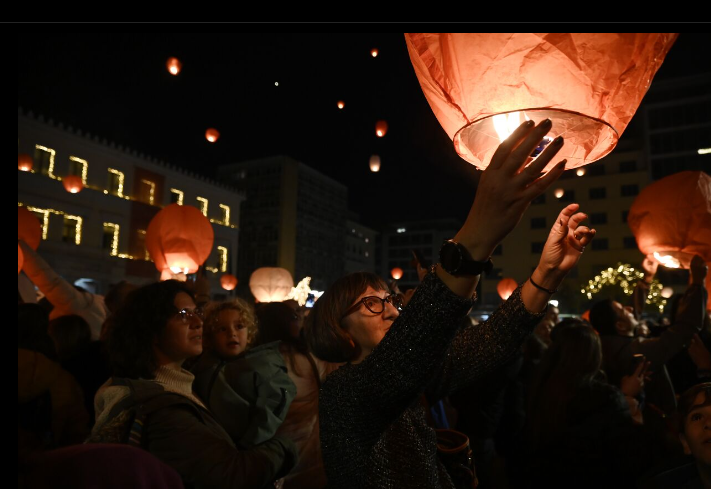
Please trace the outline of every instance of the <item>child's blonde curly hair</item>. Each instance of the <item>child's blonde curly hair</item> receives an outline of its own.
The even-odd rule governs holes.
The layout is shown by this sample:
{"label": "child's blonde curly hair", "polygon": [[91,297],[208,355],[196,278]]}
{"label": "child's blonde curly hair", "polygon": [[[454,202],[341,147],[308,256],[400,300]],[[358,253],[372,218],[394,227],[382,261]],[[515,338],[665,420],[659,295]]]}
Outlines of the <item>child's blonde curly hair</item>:
{"label": "child's blonde curly hair", "polygon": [[211,339],[220,311],[232,309],[238,312],[240,317],[240,322],[247,327],[248,336],[247,343],[245,350],[251,346],[256,338],[258,329],[256,317],[253,306],[243,299],[239,298],[235,298],[220,302],[211,302],[205,307],[204,316],[203,335],[209,339]]}

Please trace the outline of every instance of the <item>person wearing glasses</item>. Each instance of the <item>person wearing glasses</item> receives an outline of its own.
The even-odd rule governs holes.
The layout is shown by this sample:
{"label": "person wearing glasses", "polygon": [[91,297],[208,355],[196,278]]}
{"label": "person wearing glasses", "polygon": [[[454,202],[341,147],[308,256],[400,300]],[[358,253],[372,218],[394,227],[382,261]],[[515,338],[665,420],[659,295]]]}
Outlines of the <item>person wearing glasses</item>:
{"label": "person wearing glasses", "polygon": [[191,292],[180,282],[169,280],[147,285],[133,291],[117,313],[108,340],[108,348],[114,376],[104,384],[95,397],[96,422],[88,442],[122,442],[140,446],[176,470],[181,476],[185,484],[195,488],[205,487],[228,488],[240,487],[261,488],[289,472],[295,462],[296,451],[292,441],[275,437],[252,449],[239,449],[203,402],[193,391],[193,374],[181,367],[184,361],[201,353],[203,348],[203,322],[201,310],[197,309]]}
{"label": "person wearing glasses", "polygon": [[511,358],[544,315],[549,299],[570,269],[574,267],[596,231],[580,224],[586,217],[574,203],[563,209],[554,223],[535,271],[486,322],[458,330],[472,306],[480,272],[491,268],[490,255],[505,236],[513,229],[532,200],[543,192],[564,172],[564,160],[544,175],[540,174],[562,146],[562,138],[557,138],[535,159],[528,158],[552,127],[548,119],[536,125],[531,121],[524,123],[501,144],[480,179],[472,209],[461,230],[441,247],[439,264],[434,265],[403,309],[397,297],[390,294],[384,281],[372,273],[355,273],[337,280],[316,303],[304,325],[308,345],[317,357],[330,362],[348,362],[328,376],[321,387],[319,406],[322,451],[329,487],[348,488],[385,487],[454,487],[454,482],[437,456],[436,434],[427,424],[420,398],[425,393],[430,404],[494,370]]}

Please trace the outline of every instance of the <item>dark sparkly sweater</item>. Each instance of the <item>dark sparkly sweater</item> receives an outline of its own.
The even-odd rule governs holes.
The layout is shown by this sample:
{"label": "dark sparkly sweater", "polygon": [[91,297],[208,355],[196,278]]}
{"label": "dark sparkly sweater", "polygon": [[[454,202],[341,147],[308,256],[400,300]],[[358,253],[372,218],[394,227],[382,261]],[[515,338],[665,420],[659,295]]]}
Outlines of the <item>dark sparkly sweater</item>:
{"label": "dark sparkly sweater", "polygon": [[434,273],[430,273],[377,347],[359,364],[346,364],[331,374],[322,385],[319,402],[320,428],[323,457],[330,488],[452,488],[452,483],[444,468],[437,458],[435,433],[426,423],[424,408],[418,399],[425,393],[431,401],[439,399],[486,374],[512,357],[543,315],[528,313],[520,297],[520,286],[510,297],[485,323],[456,331],[474,302],[455,295]]}

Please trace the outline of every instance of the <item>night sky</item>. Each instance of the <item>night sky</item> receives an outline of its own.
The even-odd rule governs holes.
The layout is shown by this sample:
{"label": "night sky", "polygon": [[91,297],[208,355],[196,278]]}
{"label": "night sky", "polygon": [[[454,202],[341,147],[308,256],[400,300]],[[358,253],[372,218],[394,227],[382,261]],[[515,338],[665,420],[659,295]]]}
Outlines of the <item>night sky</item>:
{"label": "night sky", "polygon": [[[452,143],[435,118],[421,90],[408,56],[403,34],[238,34],[148,34],[72,34],[36,29],[19,43],[18,106],[211,178],[217,165],[280,154],[288,155],[349,186],[349,208],[360,215],[361,222],[374,227],[401,219],[452,217],[464,219],[474,196],[479,172],[455,154]],[[654,80],[711,72],[708,56],[711,34],[681,34]],[[173,55],[184,63],[179,76],[169,74],[164,63]],[[380,154],[382,165],[380,173],[370,173],[367,163],[371,154]],[[384,139],[375,137],[375,122],[384,119],[390,127]],[[213,145],[203,137],[208,126],[220,130],[221,138]],[[633,120],[621,139],[637,134],[641,126]],[[374,47],[380,52],[375,59],[369,54]],[[346,102],[343,111],[336,108],[339,100]]]}

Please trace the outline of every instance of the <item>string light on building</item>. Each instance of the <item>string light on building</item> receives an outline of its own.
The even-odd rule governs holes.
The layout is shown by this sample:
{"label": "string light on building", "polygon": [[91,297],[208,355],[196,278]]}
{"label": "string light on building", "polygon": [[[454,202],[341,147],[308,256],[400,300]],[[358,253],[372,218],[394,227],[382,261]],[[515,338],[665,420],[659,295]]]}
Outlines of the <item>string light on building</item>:
{"label": "string light on building", "polygon": [[153,205],[154,203],[155,189],[156,184],[153,182],[142,178],[141,182],[149,186],[149,204]]}
{"label": "string light on building", "polygon": [[87,183],[88,163],[86,160],[79,158],[75,156],[70,156],[69,158],[70,160],[78,163],[82,166],[81,175],[82,182],[85,186]]}
{"label": "string light on building", "polygon": [[[602,271],[591,280],[588,283],[581,291],[589,300],[604,287],[610,285],[620,287],[626,296],[631,296],[638,281],[644,277],[643,273],[635,269],[628,264],[619,263],[614,267],[610,267]],[[650,285],[649,292],[645,300],[646,304],[654,305],[658,307],[660,312],[663,312],[667,300],[662,296],[663,285],[657,279],[653,279]]]}
{"label": "string light on building", "polygon": [[108,168],[108,172],[114,174],[118,176],[117,195],[119,197],[124,197],[123,192],[124,182],[125,178],[124,173],[112,168]]}
{"label": "string light on building", "polygon": [[195,199],[201,203],[200,208],[200,210],[205,217],[207,217],[208,213],[208,199],[199,196]]}
{"label": "string light on building", "polygon": [[54,168],[56,151],[53,149],[45,147],[40,145],[36,145],[35,148],[41,151],[44,151],[50,153],[49,160],[49,164],[47,174],[50,178],[55,179],[59,179],[53,174]]}
{"label": "string light on building", "polygon": [[111,256],[118,256],[119,229],[119,225],[115,223],[103,222],[104,227],[108,227],[113,228],[113,232],[111,248]]}
{"label": "string light on building", "polygon": [[219,204],[219,207],[223,209],[223,213],[224,219],[222,223],[226,226],[230,226],[230,207],[226,205],[222,204]]}
{"label": "string light on building", "polygon": [[227,270],[228,249],[226,247],[222,246],[217,246],[218,253],[220,254],[219,257],[219,268],[221,272],[226,272]]}
{"label": "string light on building", "polygon": [[174,188],[170,188],[170,192],[176,194],[177,198],[176,203],[179,205],[183,205],[184,193],[183,191]]}

